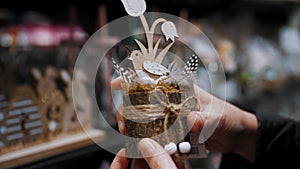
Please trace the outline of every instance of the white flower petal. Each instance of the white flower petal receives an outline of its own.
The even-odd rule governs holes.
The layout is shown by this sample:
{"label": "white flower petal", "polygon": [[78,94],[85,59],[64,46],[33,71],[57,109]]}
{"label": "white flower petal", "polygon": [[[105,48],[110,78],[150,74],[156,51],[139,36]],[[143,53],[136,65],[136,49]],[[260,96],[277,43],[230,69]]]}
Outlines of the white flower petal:
{"label": "white flower petal", "polygon": [[130,16],[137,17],[141,15],[145,12],[146,8],[146,4],[144,0],[121,0],[123,4],[126,11]]}

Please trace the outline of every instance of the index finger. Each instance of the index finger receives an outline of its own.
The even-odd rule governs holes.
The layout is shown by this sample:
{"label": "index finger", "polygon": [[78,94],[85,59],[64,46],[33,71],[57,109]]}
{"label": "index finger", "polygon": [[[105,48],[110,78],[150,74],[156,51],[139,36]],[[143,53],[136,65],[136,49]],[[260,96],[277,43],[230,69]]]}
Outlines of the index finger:
{"label": "index finger", "polygon": [[203,89],[198,86],[199,85],[194,84],[194,89],[195,95],[200,102],[199,104],[202,104],[207,105],[211,103],[212,99],[216,99],[212,96],[214,95],[212,95]]}
{"label": "index finger", "polygon": [[127,167],[129,163],[129,159],[125,157],[125,149],[121,149],[116,156],[112,163],[110,167],[110,169],[127,169]]}

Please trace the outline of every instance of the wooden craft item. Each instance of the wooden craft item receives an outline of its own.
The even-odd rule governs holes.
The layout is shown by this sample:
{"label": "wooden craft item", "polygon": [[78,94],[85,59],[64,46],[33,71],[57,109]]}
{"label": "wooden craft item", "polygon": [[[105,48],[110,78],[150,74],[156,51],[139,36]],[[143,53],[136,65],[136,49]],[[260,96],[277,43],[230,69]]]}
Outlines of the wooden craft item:
{"label": "wooden craft item", "polygon": [[[123,107],[122,114],[125,121],[125,135],[136,139],[126,139],[126,153],[132,157],[141,157],[141,153],[137,150],[136,145],[141,138],[152,138],[164,146],[174,142],[179,144],[179,149],[175,150],[173,144],[172,153],[175,161],[180,159],[190,153],[194,146],[187,138],[189,131],[187,127],[187,116],[189,112],[197,109],[197,102],[194,96],[193,85],[193,72],[198,68],[199,62],[198,56],[193,55],[187,60],[186,65],[181,72],[174,72],[177,66],[175,62],[164,58],[174,43],[175,39],[178,35],[176,27],[174,23],[163,18],[158,18],[149,26],[145,17],[143,14],[146,8],[144,0],[138,1],[122,1],[123,4],[128,14],[134,17],[139,17],[145,32],[147,47],[140,40],[134,39],[139,49],[132,51],[129,58],[132,62],[134,68],[134,72],[137,72],[137,77],[133,79],[127,80],[127,76],[122,75],[121,67],[114,63],[114,66],[125,81],[122,85],[123,93]],[[171,41],[171,43],[166,43],[164,48],[159,53],[161,38],[154,43],[154,37],[156,26],[162,22],[161,30],[166,42]]]}
{"label": "wooden craft item", "polygon": [[[67,133],[67,132],[78,131],[82,131],[82,127],[87,128],[91,127],[91,104],[88,97],[85,84],[84,85],[86,78],[82,71],[76,70],[74,73],[74,77],[73,81],[74,89],[80,94],[76,95],[76,96],[80,98],[84,98],[85,99],[80,99],[81,101],[74,104],[73,100],[72,89],[72,83],[71,78],[69,74],[66,70],[61,70],[60,73],[60,77],[65,84],[66,86],[64,89],[64,93],[67,99],[65,108],[65,112],[63,126],[63,131]],[[76,110],[75,112],[75,107],[73,106],[76,106]]]}
{"label": "wooden craft item", "polygon": [[148,72],[154,75],[163,76],[163,75],[167,75],[171,72],[169,70],[160,64],[157,63],[152,61],[146,60],[143,64],[143,68]]}
{"label": "wooden craft item", "polygon": [[[158,142],[163,145],[170,143],[170,141],[177,142],[181,142],[185,140],[185,136],[188,132],[187,123],[187,115],[194,107],[196,105],[192,97],[187,98],[185,93],[183,93],[178,90],[174,90],[170,91],[153,89],[153,90],[141,92],[136,92],[132,91],[129,93],[124,95],[124,101],[123,116],[125,120],[125,132],[127,136],[135,138],[151,138],[160,135],[159,137],[153,138]],[[137,140],[134,144],[131,140],[126,142],[126,146],[129,151],[126,151],[129,156],[136,156],[140,155],[134,145],[137,144]],[[176,129],[169,130],[172,125],[177,125]],[[176,124],[175,123],[176,119],[177,120]]]}
{"label": "wooden craft item", "polygon": [[65,95],[66,101],[64,117],[63,124],[63,132],[66,133],[80,129],[80,125],[78,120],[76,114],[73,103],[72,92],[72,84],[71,78],[69,74],[66,70],[62,70],[58,73],[60,74],[60,78],[63,82],[65,85],[63,93]]}
{"label": "wooden craft item", "polygon": [[45,126],[44,117],[39,110],[37,105],[38,101],[34,91],[28,86],[22,85],[14,88],[14,92],[10,94],[9,98],[7,98],[3,95],[1,95],[0,125],[0,152],[2,147],[6,151],[11,151],[17,149],[21,147],[25,147],[43,139],[44,135],[43,136]]}
{"label": "wooden craft item", "polygon": [[65,111],[66,102],[64,97],[62,93],[58,90],[56,86],[55,79],[57,76],[55,69],[51,67],[47,67],[44,72],[44,76],[38,69],[32,67],[31,72],[32,76],[34,77],[37,82],[36,89],[38,96],[40,100],[39,108],[41,112],[46,119],[45,122],[45,133],[44,133],[46,137],[51,138],[55,137],[57,135],[62,133],[63,124],[63,120]]}
{"label": "wooden craft item", "polygon": [[[156,19],[150,27],[149,26],[144,15],[139,15],[140,19],[144,28],[147,42],[147,47],[145,47],[143,43],[136,39],[135,40],[135,41],[140,49],[141,50],[136,50],[132,51],[130,57],[133,63],[135,70],[142,70],[143,68],[143,63],[148,60],[153,61],[154,61],[159,64],[161,64],[165,56],[170,49],[174,43],[175,37],[178,37],[177,32],[175,26],[173,27],[169,25],[174,25],[173,23],[162,18]],[[173,41],[167,45],[158,53],[158,48],[160,44],[161,40],[161,38],[157,40],[154,46],[153,47],[155,29],[158,25],[159,23],[163,23],[162,26],[164,35],[165,35],[167,42],[170,38]]]}

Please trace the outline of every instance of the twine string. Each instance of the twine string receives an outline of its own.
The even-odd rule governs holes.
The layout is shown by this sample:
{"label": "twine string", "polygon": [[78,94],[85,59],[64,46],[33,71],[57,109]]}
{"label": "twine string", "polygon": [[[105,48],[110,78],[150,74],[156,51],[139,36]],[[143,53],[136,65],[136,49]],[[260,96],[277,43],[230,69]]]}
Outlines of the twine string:
{"label": "twine string", "polygon": [[[136,105],[132,106],[134,105],[124,107],[123,114],[127,119],[134,120],[140,120],[140,122],[149,122],[155,120],[159,118],[164,118],[164,122],[163,122],[166,139],[167,142],[170,142],[170,139],[166,131],[167,131],[168,125],[168,118],[170,117],[171,113],[175,115],[179,118],[181,118],[177,116],[181,115],[183,116],[188,115],[189,111],[182,111],[179,114],[179,110],[185,110],[194,108],[196,105],[196,99],[193,95],[187,98],[179,104],[171,103],[170,104],[167,98],[166,101],[162,100],[158,95],[158,94],[153,93],[152,96],[154,96],[158,103],[158,104]],[[156,89],[152,92],[158,92],[158,90],[159,90],[163,91],[161,89]],[[181,120],[179,120],[180,126],[181,127],[182,127]],[[180,135],[183,135],[183,131],[181,131]],[[193,100],[195,100],[193,102],[189,102]]]}

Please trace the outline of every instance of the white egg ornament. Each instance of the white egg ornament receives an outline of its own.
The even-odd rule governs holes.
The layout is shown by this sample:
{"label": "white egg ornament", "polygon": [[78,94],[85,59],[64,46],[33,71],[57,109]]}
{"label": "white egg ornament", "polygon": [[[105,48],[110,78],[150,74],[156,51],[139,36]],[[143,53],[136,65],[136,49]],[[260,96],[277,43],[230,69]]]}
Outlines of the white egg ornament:
{"label": "white egg ornament", "polygon": [[165,151],[169,153],[168,154],[172,155],[176,153],[177,151],[177,145],[174,143],[172,142],[164,146]]}
{"label": "white egg ornament", "polygon": [[189,153],[191,150],[191,144],[188,142],[184,142],[180,143],[178,147],[179,147],[179,151],[184,154]]}

